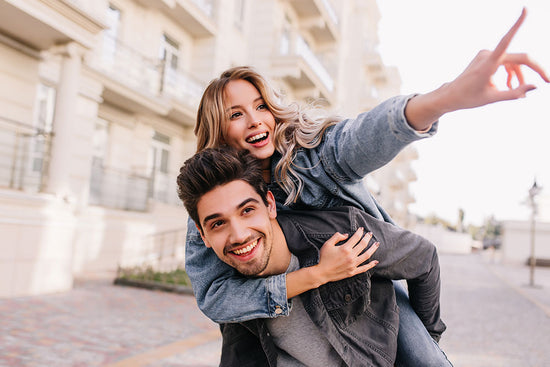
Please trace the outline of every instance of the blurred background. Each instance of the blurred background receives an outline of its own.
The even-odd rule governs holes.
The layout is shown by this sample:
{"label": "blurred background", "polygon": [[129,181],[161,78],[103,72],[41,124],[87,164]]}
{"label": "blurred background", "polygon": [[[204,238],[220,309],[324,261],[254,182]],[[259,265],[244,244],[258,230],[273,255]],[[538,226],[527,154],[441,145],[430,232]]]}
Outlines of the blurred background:
{"label": "blurred background", "polygon": [[[192,298],[112,288],[112,281],[135,269],[161,275],[153,280],[178,283],[183,267],[187,216],[176,194],[175,179],[181,164],[195,152],[194,124],[199,100],[208,82],[229,67],[246,64],[256,66],[290,101],[319,102],[330,111],[350,118],[395,95],[427,92],[456,77],[481,49],[492,49],[527,6],[528,17],[509,48],[510,52],[526,52],[550,71],[549,27],[550,6],[547,0],[503,1],[307,0],[0,0],[0,262],[1,364],[42,366],[99,365],[129,357],[121,366],[145,365],[151,347],[161,358],[206,342],[190,359],[168,360],[155,365],[216,366],[220,340],[217,327],[200,315]],[[535,74],[526,70],[526,80],[538,87],[525,99],[452,113],[441,118],[437,136],[410,145],[388,165],[366,177],[365,184],[397,223],[425,236],[438,245],[442,266],[444,317],[450,327],[444,345],[459,366],[538,366],[547,359],[550,271],[550,248],[549,143],[548,105],[550,90]],[[494,83],[504,89],[505,75],[499,70]],[[106,281],[101,288],[82,286],[96,280]]]}
{"label": "blurred background", "polygon": [[[303,102],[320,101],[328,110],[350,118],[395,95],[426,92],[456,77],[481,48],[493,48],[526,6],[530,12],[509,51],[526,52],[548,69],[550,62],[547,44],[549,7],[545,1],[473,2],[377,0],[49,0],[0,0],[0,231],[2,235],[0,298],[9,298],[72,290],[76,278],[114,277],[118,269],[141,266],[169,271],[183,264],[187,215],[176,195],[175,178],[182,163],[195,151],[194,125],[198,102],[207,83],[228,67],[247,64],[259,68],[289,99]],[[463,254],[490,249],[497,251],[499,260],[525,264],[531,257],[541,264],[550,262],[550,200],[543,187],[550,185],[546,164],[548,127],[546,107],[550,91],[534,73],[526,72],[527,80],[538,86],[526,99],[443,116],[437,136],[407,147],[388,165],[366,177],[365,184],[398,223],[435,241],[442,252]],[[502,86],[504,77],[499,71],[497,84]],[[531,248],[537,245],[536,260]]]}

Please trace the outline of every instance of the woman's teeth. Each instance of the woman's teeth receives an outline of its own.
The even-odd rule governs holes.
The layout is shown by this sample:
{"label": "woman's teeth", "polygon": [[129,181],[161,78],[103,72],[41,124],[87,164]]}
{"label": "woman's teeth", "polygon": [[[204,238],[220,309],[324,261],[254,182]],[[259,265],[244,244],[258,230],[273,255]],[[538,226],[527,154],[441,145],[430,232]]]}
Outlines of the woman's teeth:
{"label": "woman's teeth", "polygon": [[231,251],[237,255],[242,255],[248,253],[257,246],[258,240],[255,240],[254,242],[247,246],[243,248],[237,250]]}
{"label": "woman's teeth", "polygon": [[246,140],[249,143],[254,143],[266,138],[268,134],[269,133],[266,132],[262,133],[255,135],[251,137]]}

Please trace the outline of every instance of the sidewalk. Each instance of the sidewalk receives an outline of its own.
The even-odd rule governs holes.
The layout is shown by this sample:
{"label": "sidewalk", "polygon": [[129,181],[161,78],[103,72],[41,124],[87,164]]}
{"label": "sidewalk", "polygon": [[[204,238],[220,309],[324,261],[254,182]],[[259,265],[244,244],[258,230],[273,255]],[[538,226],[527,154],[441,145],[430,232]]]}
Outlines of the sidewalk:
{"label": "sidewalk", "polygon": [[488,252],[468,255],[440,255],[442,284],[442,317],[449,329],[444,333],[440,344],[456,367],[545,367],[549,365],[550,355],[550,268],[537,267],[535,271],[535,287],[529,287],[529,267],[522,265],[497,262]]}
{"label": "sidewalk", "polygon": [[[67,293],[23,298],[0,300],[0,366],[66,367],[73,366],[91,366],[206,367],[217,366],[221,344],[218,327],[200,313],[192,296],[175,294],[114,285],[98,281],[86,283]],[[529,268],[525,266],[493,263],[487,253],[467,255],[441,254],[442,300],[442,317],[448,327],[440,344],[456,367],[547,367],[550,357],[550,268],[535,269],[535,282],[540,288],[525,287],[529,280]]]}

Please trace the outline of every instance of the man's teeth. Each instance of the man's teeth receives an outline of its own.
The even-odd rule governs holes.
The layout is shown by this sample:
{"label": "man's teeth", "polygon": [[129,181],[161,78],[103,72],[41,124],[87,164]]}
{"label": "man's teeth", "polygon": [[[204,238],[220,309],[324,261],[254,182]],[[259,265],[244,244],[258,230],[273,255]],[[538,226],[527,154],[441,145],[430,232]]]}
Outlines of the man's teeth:
{"label": "man's teeth", "polygon": [[253,143],[262,139],[266,138],[267,136],[267,132],[265,132],[253,136],[247,139],[248,144],[249,143]]}
{"label": "man's teeth", "polygon": [[251,251],[255,248],[258,242],[258,240],[255,241],[249,245],[243,248],[233,251],[234,254],[241,255],[247,253]]}

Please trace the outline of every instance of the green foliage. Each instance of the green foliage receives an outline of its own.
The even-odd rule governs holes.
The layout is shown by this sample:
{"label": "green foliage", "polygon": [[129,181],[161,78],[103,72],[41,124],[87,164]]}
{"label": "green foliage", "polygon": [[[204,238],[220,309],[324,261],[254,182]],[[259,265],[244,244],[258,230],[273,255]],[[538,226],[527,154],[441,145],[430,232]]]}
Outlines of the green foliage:
{"label": "green foliage", "polygon": [[184,269],[178,268],[169,272],[161,272],[155,271],[150,267],[142,268],[144,267],[135,267],[131,268],[119,268],[118,277],[119,278],[136,281],[154,282],[166,284],[178,285],[191,286],[189,278]]}

